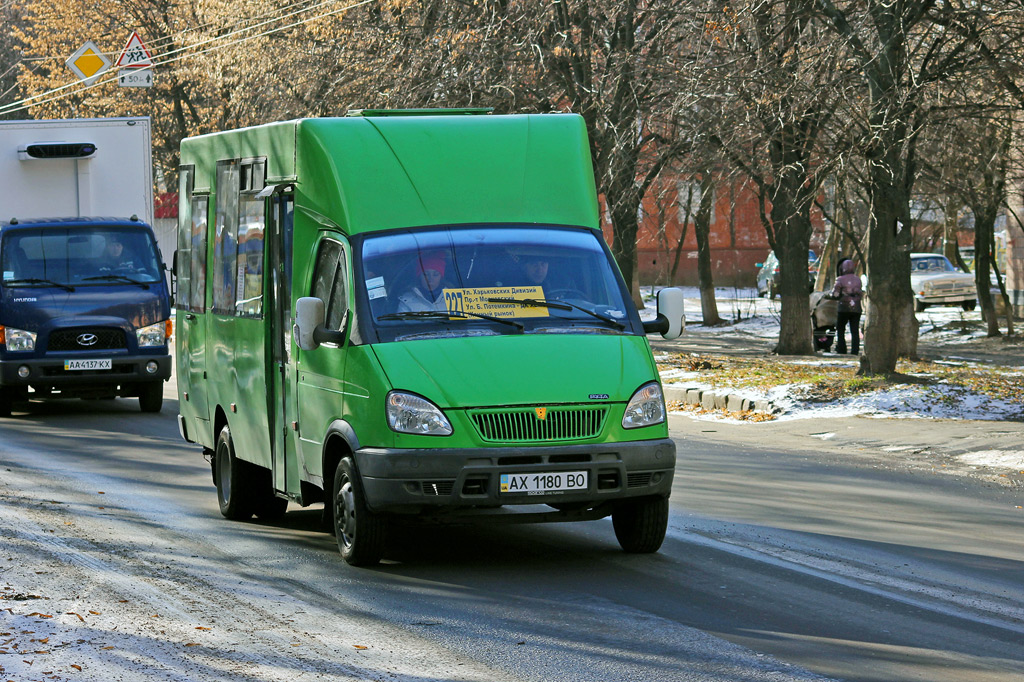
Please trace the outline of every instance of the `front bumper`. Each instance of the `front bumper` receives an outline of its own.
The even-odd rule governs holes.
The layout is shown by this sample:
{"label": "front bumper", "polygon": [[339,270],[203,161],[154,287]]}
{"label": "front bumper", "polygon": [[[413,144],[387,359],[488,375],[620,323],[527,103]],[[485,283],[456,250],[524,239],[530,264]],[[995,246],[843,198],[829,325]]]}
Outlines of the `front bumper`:
{"label": "front bumper", "polygon": [[[354,453],[368,507],[378,512],[456,514],[507,505],[550,505],[559,508],[592,509],[623,499],[654,496],[666,497],[670,494],[675,466],[675,443],[670,439],[590,445],[427,450],[362,448]],[[499,488],[501,474],[565,473],[587,471],[587,488],[583,490],[539,493],[502,493]]]}
{"label": "front bumper", "polygon": [[[13,387],[30,387],[41,392],[57,391],[64,395],[85,395],[95,393],[115,393],[121,395],[134,395],[140,384],[155,381],[165,381],[170,378],[172,367],[171,355],[166,353],[150,355],[130,355],[112,356],[112,367],[108,370],[64,370],[64,358],[9,358],[0,360],[0,386]],[[154,360],[157,364],[156,372],[147,372],[146,365]],[[18,376],[20,367],[28,367],[29,373],[27,377]]]}

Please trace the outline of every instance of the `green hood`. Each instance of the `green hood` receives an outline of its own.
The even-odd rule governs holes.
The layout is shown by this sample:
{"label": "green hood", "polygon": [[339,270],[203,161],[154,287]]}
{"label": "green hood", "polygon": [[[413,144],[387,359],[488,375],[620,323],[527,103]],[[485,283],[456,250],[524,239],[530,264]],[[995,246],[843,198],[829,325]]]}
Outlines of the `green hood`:
{"label": "green hood", "polygon": [[549,405],[565,403],[626,402],[639,386],[657,378],[645,337],[636,336],[539,334],[428,340],[377,344],[374,350],[393,388],[418,393],[443,409],[492,407],[502,405]]}

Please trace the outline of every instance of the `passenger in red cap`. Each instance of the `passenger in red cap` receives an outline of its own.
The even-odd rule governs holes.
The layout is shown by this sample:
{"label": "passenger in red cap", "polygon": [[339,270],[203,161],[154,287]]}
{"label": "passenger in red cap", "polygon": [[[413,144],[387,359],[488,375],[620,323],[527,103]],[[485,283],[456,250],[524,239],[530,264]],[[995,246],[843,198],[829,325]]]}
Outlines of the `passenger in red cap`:
{"label": "passenger in red cap", "polygon": [[417,284],[399,296],[398,312],[414,311],[447,310],[443,295],[443,287],[442,283],[445,272],[445,261],[443,256],[437,255],[421,256],[420,262],[417,267]]}

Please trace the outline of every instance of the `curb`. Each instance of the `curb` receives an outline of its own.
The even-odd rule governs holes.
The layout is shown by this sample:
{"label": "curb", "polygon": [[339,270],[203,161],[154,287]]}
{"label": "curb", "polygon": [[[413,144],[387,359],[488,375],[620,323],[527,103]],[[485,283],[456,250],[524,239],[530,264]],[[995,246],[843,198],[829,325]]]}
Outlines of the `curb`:
{"label": "curb", "polygon": [[735,393],[730,393],[728,389],[711,389],[699,386],[671,385],[663,385],[666,402],[675,401],[686,404],[697,405],[707,410],[722,409],[731,412],[743,412],[747,411],[766,414],[777,414],[783,411],[766,398],[755,399]]}

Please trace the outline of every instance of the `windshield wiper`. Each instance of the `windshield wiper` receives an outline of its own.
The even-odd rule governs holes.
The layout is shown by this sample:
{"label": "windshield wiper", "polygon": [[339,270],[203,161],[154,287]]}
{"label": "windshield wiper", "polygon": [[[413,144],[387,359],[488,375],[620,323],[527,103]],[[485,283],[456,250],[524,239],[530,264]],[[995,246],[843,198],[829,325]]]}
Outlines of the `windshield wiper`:
{"label": "windshield wiper", "polygon": [[149,289],[149,284],[123,275],[107,274],[109,275],[102,275],[83,278],[82,281],[111,280],[121,281],[136,285],[145,289]]}
{"label": "windshield wiper", "polygon": [[58,287],[70,292],[75,291],[75,287],[48,279],[36,278],[22,278],[18,279],[4,280],[3,283],[7,285],[14,284],[47,284]]}
{"label": "windshield wiper", "polygon": [[627,329],[624,324],[613,318],[581,306],[561,300],[525,298],[526,299],[504,298],[488,298],[486,301],[496,303],[513,303],[522,305],[525,307],[544,307],[565,310],[570,310],[574,309],[585,313],[593,317],[613,326],[619,330]]}
{"label": "windshield wiper", "polygon": [[417,319],[417,318],[430,319],[445,319],[449,320],[467,317],[474,317],[515,327],[520,332],[524,331],[525,326],[514,320],[508,319],[466,311],[455,313],[444,311],[407,311],[403,312],[388,313],[377,317],[376,320]]}

